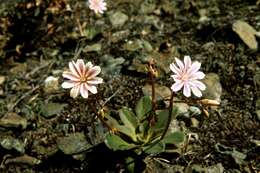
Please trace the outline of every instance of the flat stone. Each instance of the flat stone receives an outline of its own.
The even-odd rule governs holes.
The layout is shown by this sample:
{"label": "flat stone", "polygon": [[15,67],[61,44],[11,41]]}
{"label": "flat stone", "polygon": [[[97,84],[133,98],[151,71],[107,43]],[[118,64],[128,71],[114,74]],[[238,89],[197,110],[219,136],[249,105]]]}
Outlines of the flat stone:
{"label": "flat stone", "polygon": [[217,100],[219,103],[221,100],[222,90],[222,86],[220,82],[219,76],[217,74],[213,73],[208,73],[202,81],[206,86],[206,90],[201,93],[203,93],[203,97],[207,99]]}
{"label": "flat stone", "polygon": [[75,134],[70,134],[66,137],[61,137],[57,139],[57,144],[59,149],[64,153],[69,155],[74,154],[78,154],[89,149],[91,146],[87,141],[85,135],[82,133],[73,133]]}
{"label": "flat stone", "polygon": [[116,12],[109,16],[110,21],[114,28],[115,27],[120,27],[124,25],[128,19],[128,16],[125,14],[119,11]]}
{"label": "flat stone", "polygon": [[10,128],[20,128],[25,129],[27,126],[27,120],[24,118],[20,116],[15,113],[11,112],[12,113],[7,113],[4,117],[0,119],[0,125],[1,127]]}

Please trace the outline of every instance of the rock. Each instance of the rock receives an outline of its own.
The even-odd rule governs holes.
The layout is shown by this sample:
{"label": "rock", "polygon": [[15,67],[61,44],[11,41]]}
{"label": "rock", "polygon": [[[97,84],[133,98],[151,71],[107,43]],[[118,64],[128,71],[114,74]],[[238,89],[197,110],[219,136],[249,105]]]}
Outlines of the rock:
{"label": "rock", "polygon": [[156,6],[155,2],[148,1],[144,1],[141,5],[140,12],[144,14],[146,14],[151,13],[155,10]]}
{"label": "rock", "polygon": [[5,81],[6,77],[4,76],[0,76],[0,85],[2,85]]}
{"label": "rock", "polygon": [[[172,91],[171,93],[171,91],[168,87],[159,85],[157,84],[155,84],[155,97],[157,101],[161,100],[170,99]],[[146,84],[146,85],[142,87],[142,92],[143,90],[144,95],[151,96],[152,94],[152,88],[150,84]]]}
{"label": "rock", "polygon": [[119,27],[123,26],[128,19],[128,16],[125,14],[119,11],[116,12],[109,16],[110,21],[113,26],[113,27],[117,28],[115,27]]}
{"label": "rock", "polygon": [[12,113],[7,113],[5,116],[0,119],[0,125],[1,127],[10,128],[18,128],[25,129],[27,126],[27,120],[24,118],[20,116],[15,113],[11,112]]}
{"label": "rock", "polygon": [[258,36],[259,34],[254,28],[247,23],[243,21],[239,20],[238,20],[234,22],[232,26],[233,31],[236,32],[243,41],[249,48],[253,50],[257,50],[258,46],[258,44],[256,40],[255,36]]}
{"label": "rock", "polygon": [[257,118],[260,122],[260,110],[257,110],[256,112]]}
{"label": "rock", "polygon": [[110,39],[111,39],[112,43],[117,43],[117,42],[127,38],[130,34],[130,31],[128,30],[124,30],[120,31],[113,33]]}
{"label": "rock", "polygon": [[122,65],[125,61],[126,60],[122,57],[114,58],[113,56],[109,55],[104,55],[104,56],[99,59],[101,59],[102,69],[102,74],[107,75],[114,75],[119,74],[120,71],[122,67]]}
{"label": "rock", "polygon": [[57,144],[59,149],[64,153],[69,155],[74,154],[78,154],[89,149],[91,146],[87,141],[85,135],[82,133],[73,133],[75,134],[70,134],[66,137],[61,137],[57,139]]}
{"label": "rock", "polygon": [[83,31],[84,33],[84,37],[85,35],[86,39],[91,40],[97,35],[101,32],[98,30],[97,31],[97,27],[88,27]]}
{"label": "rock", "polygon": [[183,116],[184,115],[189,117],[188,113],[189,111],[188,112],[189,108],[189,105],[185,103],[174,103],[174,106],[177,106],[178,110],[178,116]]}
{"label": "rock", "polygon": [[201,115],[202,112],[201,112],[200,108],[199,108],[195,106],[190,106],[189,109],[189,111],[193,117],[194,116]]}
{"label": "rock", "polygon": [[203,97],[207,99],[217,100],[219,102],[221,101],[222,89],[222,88],[219,77],[217,74],[213,73],[208,73],[202,81],[206,86],[206,90],[201,93],[203,93]]}
{"label": "rock", "polygon": [[205,9],[200,9],[199,11],[200,19],[199,17],[199,22],[204,23],[209,21],[210,19],[207,17],[208,13],[207,15],[208,11]]}
{"label": "rock", "polygon": [[32,166],[37,165],[41,163],[41,160],[38,159],[27,155],[24,155],[19,157],[13,158],[9,158],[5,160],[4,164],[16,164],[27,165]]}
{"label": "rock", "polygon": [[221,163],[218,163],[218,164],[210,166],[211,167],[203,167],[202,165],[196,164],[195,164],[188,166],[186,170],[185,169],[185,173],[196,173],[194,172],[199,173],[222,173],[224,172],[224,168]]}
{"label": "rock", "polygon": [[44,91],[47,93],[51,93],[55,92],[59,90],[59,83],[58,79],[60,78],[57,77],[50,76],[46,78],[44,82]]}
{"label": "rock", "polygon": [[18,64],[14,67],[10,69],[10,72],[14,74],[23,73],[25,73],[27,69],[27,64],[25,63],[20,63]]}
{"label": "rock", "polygon": [[64,108],[65,107],[68,105],[64,104],[50,102],[50,103],[45,104],[41,105],[41,115],[45,117],[46,118],[51,118],[59,114]]}
{"label": "rock", "polygon": [[86,52],[84,53],[89,52],[97,52],[101,51],[102,47],[103,46],[99,43],[94,43],[96,44],[88,45],[83,49],[83,52]]}
{"label": "rock", "polygon": [[136,40],[131,41],[133,40],[131,40],[124,44],[123,47],[125,49],[129,51],[136,51],[143,48],[143,45],[141,40],[140,39],[136,39]]}
{"label": "rock", "polygon": [[195,127],[195,128],[199,127],[200,122],[195,118],[193,116],[191,119],[191,127]]}
{"label": "rock", "polygon": [[15,150],[19,152],[20,153],[24,154],[25,150],[25,144],[21,141],[12,137],[8,137],[8,138],[1,139],[0,141],[1,141],[0,143],[2,147],[8,150],[14,149]]}

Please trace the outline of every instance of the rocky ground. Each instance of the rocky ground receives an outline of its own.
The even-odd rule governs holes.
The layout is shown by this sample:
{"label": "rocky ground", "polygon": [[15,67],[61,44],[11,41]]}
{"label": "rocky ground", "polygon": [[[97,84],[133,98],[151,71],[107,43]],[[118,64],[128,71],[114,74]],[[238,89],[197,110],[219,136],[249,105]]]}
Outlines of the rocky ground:
{"label": "rocky ground", "polygon": [[[252,0],[248,1],[238,0],[229,1],[221,0],[134,0],[107,0],[108,10],[102,15],[96,15],[88,7],[86,1],[76,0],[9,0],[0,2],[0,146],[0,172],[49,172],[119,172],[126,167],[122,161],[126,153],[113,153],[102,143],[104,131],[100,123],[94,119],[95,115],[86,104],[89,100],[70,98],[67,90],[62,89],[60,85],[63,80],[61,74],[67,67],[69,61],[79,58],[92,62],[102,67],[102,76],[106,82],[99,89],[98,99],[106,102],[106,109],[116,110],[124,106],[134,107],[139,98],[150,93],[146,64],[153,58],[159,71],[156,88],[158,100],[169,97],[171,83],[169,64],[178,56],[181,60],[184,55],[190,55],[193,59],[201,62],[203,71],[207,74],[204,80],[207,87],[203,97],[220,101],[221,105],[217,108],[213,107],[208,109],[208,116],[196,105],[192,106],[182,103],[177,104],[180,111],[178,115],[171,123],[171,130],[181,129],[187,133],[188,141],[178,154],[166,154],[145,158],[147,165],[144,172],[212,172],[216,173],[229,172],[259,173],[260,169],[260,101],[259,97],[260,75],[259,67],[260,61],[259,44],[260,18],[260,1]],[[177,97],[183,98],[181,92]]]}

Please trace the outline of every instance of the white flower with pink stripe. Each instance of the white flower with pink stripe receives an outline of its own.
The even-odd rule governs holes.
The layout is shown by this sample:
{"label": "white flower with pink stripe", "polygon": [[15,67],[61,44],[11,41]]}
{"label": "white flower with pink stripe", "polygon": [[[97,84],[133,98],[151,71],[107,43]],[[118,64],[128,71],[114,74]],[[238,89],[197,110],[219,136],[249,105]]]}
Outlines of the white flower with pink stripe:
{"label": "white flower with pink stripe", "polygon": [[89,3],[89,8],[92,10],[97,14],[97,13],[101,13],[101,14],[106,10],[107,10],[106,4],[107,6],[106,2],[103,1],[105,0],[90,0],[88,1]]}
{"label": "white flower with pink stripe", "polygon": [[76,62],[72,61],[73,62],[69,62],[69,71],[64,71],[62,75],[64,78],[69,79],[69,80],[62,83],[62,88],[68,89],[71,88],[70,92],[70,96],[74,98],[76,98],[79,94],[84,98],[88,98],[89,94],[89,92],[93,94],[97,94],[97,89],[96,85],[103,83],[103,79],[96,76],[101,72],[101,68],[99,66],[95,66],[90,62],[89,62],[85,64],[83,60],[79,58]]}
{"label": "white flower with pink stripe", "polygon": [[199,80],[204,78],[205,74],[199,70],[202,64],[197,61],[196,61],[192,63],[190,56],[184,56],[184,63],[180,60],[177,58],[175,58],[177,65],[173,64],[175,63],[170,64],[170,68],[175,74],[170,76],[174,79],[175,83],[171,86],[172,91],[176,92],[182,89],[183,87],[183,92],[184,96],[189,97],[191,96],[191,91],[195,96],[200,97],[202,96],[202,91],[206,89],[206,86],[201,82]]}

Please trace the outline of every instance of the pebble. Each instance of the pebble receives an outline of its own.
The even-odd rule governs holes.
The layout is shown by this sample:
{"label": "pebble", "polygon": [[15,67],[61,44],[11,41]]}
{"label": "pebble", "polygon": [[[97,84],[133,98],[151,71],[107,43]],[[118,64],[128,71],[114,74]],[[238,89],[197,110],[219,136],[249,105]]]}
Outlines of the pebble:
{"label": "pebble", "polygon": [[50,76],[46,78],[44,82],[44,91],[47,93],[52,93],[58,90],[59,90],[59,83],[58,79],[59,79],[58,77]]}

